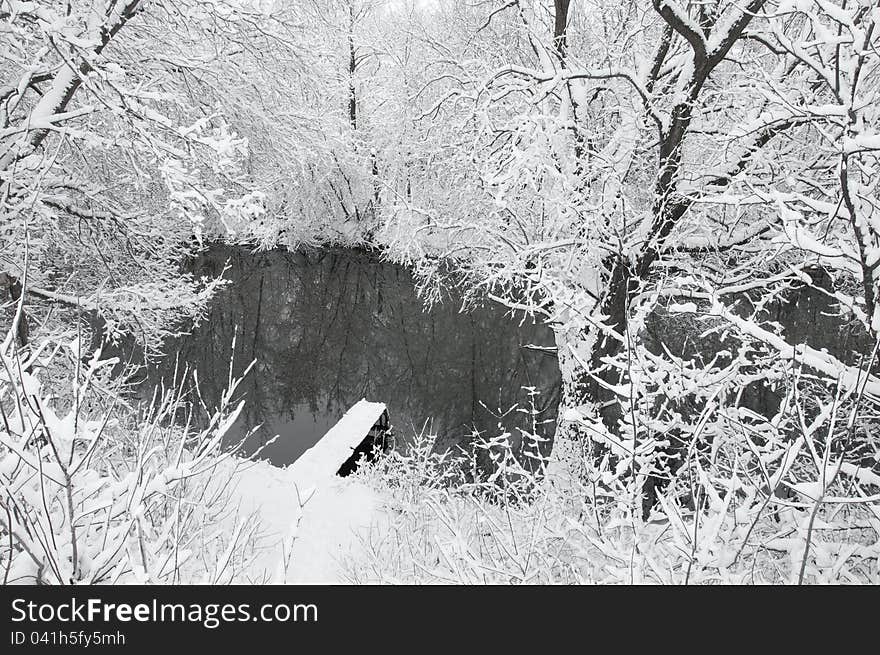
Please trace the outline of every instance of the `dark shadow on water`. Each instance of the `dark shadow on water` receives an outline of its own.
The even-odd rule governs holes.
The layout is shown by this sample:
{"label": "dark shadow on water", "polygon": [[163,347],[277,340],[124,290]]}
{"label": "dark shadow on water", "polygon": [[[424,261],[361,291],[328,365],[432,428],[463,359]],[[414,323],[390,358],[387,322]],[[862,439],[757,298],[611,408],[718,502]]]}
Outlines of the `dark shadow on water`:
{"label": "dark shadow on water", "polygon": [[241,247],[216,246],[192,263],[190,270],[199,275],[219,275],[228,260],[232,267],[225,276],[233,282],[213,302],[208,317],[189,335],[167,343],[165,359],[151,369],[144,390],[162,379],[171,380],[175,358],[198,371],[201,393],[208,407],[216,406],[227,384],[232,342],[236,338],[233,374],[240,374],[253,359],[257,363],[240,388],[247,403],[230,439],[239,440],[245,429],[260,423],[264,426],[247,442],[245,452],[251,454],[277,433],[281,437],[263,449],[261,456],[280,466],[291,463],[337,422],[349,407],[362,398],[386,403],[398,441],[407,439],[428,424],[429,431],[438,433],[440,449],[469,441],[474,429],[497,436],[499,424],[516,436],[531,423],[527,414],[509,409],[517,403],[526,408],[530,397],[520,387],[536,387],[536,401],[543,413],[542,435],[552,437],[562,381],[555,354],[526,347],[556,345],[550,328],[510,316],[505,308],[490,302],[460,314],[460,300],[451,296],[425,313],[411,275],[404,267],[379,261],[375,255],[357,250],[330,250],[308,253],[277,251],[253,253]]}

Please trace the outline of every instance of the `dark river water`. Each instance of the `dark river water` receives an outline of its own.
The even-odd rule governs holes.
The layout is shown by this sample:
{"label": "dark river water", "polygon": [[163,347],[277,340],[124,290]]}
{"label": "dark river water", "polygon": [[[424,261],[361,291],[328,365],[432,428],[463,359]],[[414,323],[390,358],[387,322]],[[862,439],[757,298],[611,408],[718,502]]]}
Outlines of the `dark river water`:
{"label": "dark river water", "polygon": [[527,408],[530,396],[522,387],[535,388],[542,421],[541,435],[552,437],[561,389],[561,378],[555,353],[539,349],[555,346],[553,331],[489,301],[463,314],[460,299],[452,295],[426,312],[410,273],[401,266],[380,261],[374,254],[355,250],[327,250],[311,253],[270,252],[252,253],[241,247],[215,246],[189,267],[196,275],[219,275],[228,261],[231,266],[225,277],[232,282],[213,302],[208,317],[190,334],[167,343],[165,360],[150,372],[149,383],[171,376],[175,359],[197,370],[201,393],[208,407],[216,406],[226,385],[231,357],[236,375],[255,359],[257,364],[239,387],[247,405],[230,438],[237,441],[246,429],[262,423],[260,430],[246,443],[245,452],[250,455],[277,434],[280,438],[263,449],[260,456],[281,467],[292,462],[331,428],[354,403],[363,398],[386,403],[397,443],[403,443],[422,430],[438,435],[438,450],[471,440],[474,430],[492,436],[508,430],[516,440],[530,424],[529,416],[514,407]]}

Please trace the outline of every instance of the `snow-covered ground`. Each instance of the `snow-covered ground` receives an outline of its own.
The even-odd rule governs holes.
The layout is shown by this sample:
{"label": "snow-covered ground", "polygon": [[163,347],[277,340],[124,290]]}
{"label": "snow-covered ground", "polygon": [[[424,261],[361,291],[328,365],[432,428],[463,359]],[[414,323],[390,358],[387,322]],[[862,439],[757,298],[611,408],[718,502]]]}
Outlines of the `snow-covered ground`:
{"label": "snow-covered ground", "polygon": [[300,584],[330,584],[347,582],[341,576],[340,559],[358,546],[358,536],[378,519],[379,503],[375,493],[363,485],[348,478],[330,478],[325,484],[315,487],[304,507],[299,509],[298,494],[309,491],[297,483],[292,466],[280,469],[264,461],[245,464],[234,474],[235,500],[243,514],[255,514],[261,522],[263,535],[260,544],[260,551],[247,577],[254,580],[266,579],[270,582]]}
{"label": "snow-covered ground", "polygon": [[374,491],[350,478],[338,478],[335,473],[386,408],[383,404],[361,401],[354,406],[319,442],[288,467],[282,469],[263,461],[242,463],[233,476],[233,501],[242,515],[256,514],[262,525],[259,553],[247,577],[254,580],[296,584],[329,584],[346,582],[342,575],[341,559],[358,547],[359,539],[380,516],[380,503]]}

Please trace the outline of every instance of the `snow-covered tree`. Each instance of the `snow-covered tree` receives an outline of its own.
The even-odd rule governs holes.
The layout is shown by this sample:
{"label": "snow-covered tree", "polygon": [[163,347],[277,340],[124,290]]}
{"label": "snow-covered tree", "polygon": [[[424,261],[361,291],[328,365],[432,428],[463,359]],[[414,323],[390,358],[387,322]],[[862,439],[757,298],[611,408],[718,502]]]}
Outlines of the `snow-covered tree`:
{"label": "snow-covered tree", "polygon": [[[461,257],[476,279],[515,306],[532,307],[563,327],[562,356],[575,379],[570,405],[585,405],[573,416],[602,416],[601,424],[590,423],[593,438],[621,453],[663,450],[683,437],[683,407],[702,407],[713,398],[736,403],[741,389],[761,378],[776,381],[793,361],[856,392],[870,363],[824,350],[825,344],[794,344],[762,313],[797,285],[820,283],[809,275],[821,269],[827,284],[821,287],[875,339],[876,251],[875,112],[877,9],[874,3],[830,2],[610,2],[548,3],[513,0],[467,10],[445,3],[428,14],[431,33],[421,44],[438,54],[423,75],[421,139],[434,144],[444,164],[425,175],[430,201],[386,217],[402,246],[422,251],[428,243],[445,256]],[[705,330],[733,339],[711,365],[682,374],[690,365],[677,354],[650,351],[645,329],[663,305],[663,313],[687,314],[694,338]]]}
{"label": "snow-covered tree", "polygon": [[235,14],[221,2],[212,5],[131,1],[23,2],[9,0],[0,5],[4,44],[0,115],[0,195],[3,217],[2,269],[9,280],[27,281],[23,292],[102,314],[111,334],[118,330],[136,332],[150,348],[183,317],[196,317],[217,286],[213,281],[199,281],[180,273],[179,263],[206,234],[231,233],[263,212],[262,196],[251,187],[242,164],[247,146],[215,108],[194,105],[182,90],[187,81],[174,59],[185,58],[189,67],[197,67],[200,57],[217,58],[202,47],[182,51],[174,26],[197,26],[210,35],[213,24],[227,25],[248,19],[250,11],[238,6]]}

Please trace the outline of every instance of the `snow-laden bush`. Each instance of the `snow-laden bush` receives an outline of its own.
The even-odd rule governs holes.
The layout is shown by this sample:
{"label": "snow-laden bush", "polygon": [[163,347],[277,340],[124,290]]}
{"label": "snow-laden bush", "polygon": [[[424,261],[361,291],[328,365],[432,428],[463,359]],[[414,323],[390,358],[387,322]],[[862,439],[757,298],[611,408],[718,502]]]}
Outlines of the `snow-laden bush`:
{"label": "snow-laden bush", "polygon": [[68,343],[48,340],[29,352],[16,352],[11,336],[3,343],[0,375],[0,577],[4,584],[191,583],[219,583],[235,581],[252,556],[250,543],[258,525],[251,518],[239,519],[229,501],[229,481],[235,469],[231,452],[223,448],[222,439],[241,411],[242,403],[233,406],[231,399],[239,382],[230,377],[228,390],[205,426],[196,428],[179,389],[155,394],[152,404],[144,410],[130,406],[124,399],[112,371],[116,359],[102,359],[100,349],[89,358],[82,353],[79,340]]}
{"label": "snow-laden bush", "polygon": [[704,409],[695,424],[703,426],[692,435],[673,478],[658,491],[658,504],[644,521],[642,499],[645,480],[657,472],[647,457],[596,457],[585,448],[591,442],[576,433],[602,430],[602,426],[568,411],[547,466],[525,468],[503,448],[509,434],[490,441],[497,469],[493,477],[463,484],[450,474],[447,455],[433,453],[431,438],[418,438],[407,453],[394,453],[359,474],[386,499],[387,518],[363,539],[363,552],[347,563],[347,575],[353,582],[416,583],[880,583],[880,477],[862,453],[851,450],[855,442],[876,441],[876,423],[863,409],[863,398],[839,390],[826,397],[812,397],[810,409],[795,384],[778,415],[769,420],[737,407]]}

